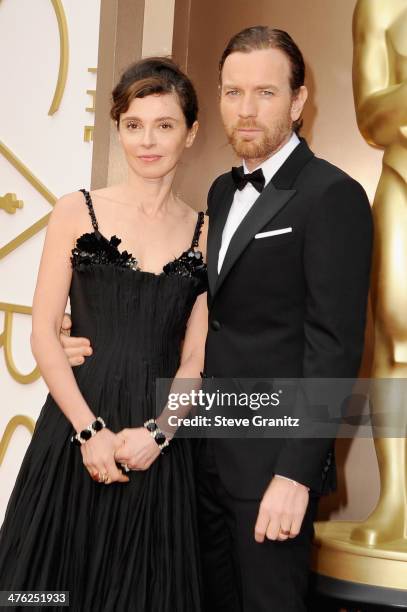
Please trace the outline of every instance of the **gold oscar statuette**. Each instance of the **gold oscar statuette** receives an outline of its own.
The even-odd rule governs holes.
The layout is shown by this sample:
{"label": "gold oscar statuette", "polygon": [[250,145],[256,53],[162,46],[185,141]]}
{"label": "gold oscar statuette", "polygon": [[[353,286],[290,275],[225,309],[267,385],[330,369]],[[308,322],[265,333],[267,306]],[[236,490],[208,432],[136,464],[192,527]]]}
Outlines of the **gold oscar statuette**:
{"label": "gold oscar statuette", "polygon": [[[375,230],[371,292],[374,327],[374,343],[370,393],[372,426],[381,484],[379,501],[371,515],[364,522],[338,521],[317,523],[313,567],[318,574],[344,581],[405,591],[407,601],[407,394],[403,385],[407,376],[407,0],[357,0],[353,23],[354,58],[353,65],[353,83],[356,114],[360,132],[369,144],[384,150],[382,171],[373,203],[374,226]],[[393,437],[385,437],[385,430],[396,432]]]}

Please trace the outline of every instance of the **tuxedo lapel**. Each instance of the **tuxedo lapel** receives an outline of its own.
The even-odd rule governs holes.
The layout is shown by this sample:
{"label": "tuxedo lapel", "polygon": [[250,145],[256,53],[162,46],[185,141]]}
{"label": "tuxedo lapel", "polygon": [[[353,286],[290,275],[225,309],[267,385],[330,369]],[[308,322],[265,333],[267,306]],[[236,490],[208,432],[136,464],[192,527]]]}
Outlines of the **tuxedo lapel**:
{"label": "tuxedo lapel", "polygon": [[278,213],[295,194],[296,190],[292,188],[298,175],[304,167],[314,156],[304,139],[300,137],[301,141],[274,176],[258,198],[235,232],[229,245],[219,277],[217,271],[219,252],[221,245],[223,231],[233,199],[236,188],[230,173],[222,191],[216,197],[217,204],[213,203],[209,227],[207,252],[209,288],[212,300],[235,263],[257,232]]}
{"label": "tuxedo lapel", "polygon": [[218,277],[218,271],[217,271],[219,252],[221,245],[223,231],[233,200],[236,188],[231,176],[230,179],[224,187],[222,192],[217,197],[217,203],[213,207],[209,221],[209,227],[207,247],[208,277],[208,282],[211,295],[213,295]]}
{"label": "tuxedo lapel", "polygon": [[[230,243],[219,275],[214,290],[211,290],[212,298],[219,289],[236,261],[256,234],[278,213],[293,196],[297,191],[293,189],[276,189],[271,181],[259,196],[254,204],[237,229],[232,238]],[[215,255],[217,264],[216,253],[219,253],[220,243]],[[222,234],[223,226],[220,231],[220,235]]]}

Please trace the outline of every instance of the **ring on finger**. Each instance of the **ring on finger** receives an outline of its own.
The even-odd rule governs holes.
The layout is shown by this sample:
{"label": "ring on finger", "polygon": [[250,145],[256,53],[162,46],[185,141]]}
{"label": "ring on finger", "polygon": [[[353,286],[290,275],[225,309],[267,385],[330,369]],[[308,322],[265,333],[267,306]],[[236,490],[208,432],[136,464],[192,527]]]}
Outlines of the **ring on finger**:
{"label": "ring on finger", "polygon": [[288,530],[289,531],[285,530],[284,530],[280,528],[280,533],[285,536],[288,536],[292,533]]}

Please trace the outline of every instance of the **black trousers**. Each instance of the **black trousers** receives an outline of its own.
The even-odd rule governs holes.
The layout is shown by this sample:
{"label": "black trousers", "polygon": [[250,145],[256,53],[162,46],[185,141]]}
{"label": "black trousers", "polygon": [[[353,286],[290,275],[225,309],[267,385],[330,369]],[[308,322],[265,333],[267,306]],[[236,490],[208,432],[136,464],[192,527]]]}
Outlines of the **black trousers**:
{"label": "black trousers", "polygon": [[254,531],[260,500],[235,499],[229,494],[219,477],[211,440],[201,440],[197,460],[198,509],[204,592],[204,612],[305,612],[308,583],[310,556],[318,498],[311,496],[300,534],[295,538],[282,542],[265,539],[264,543],[257,543],[254,538]]}

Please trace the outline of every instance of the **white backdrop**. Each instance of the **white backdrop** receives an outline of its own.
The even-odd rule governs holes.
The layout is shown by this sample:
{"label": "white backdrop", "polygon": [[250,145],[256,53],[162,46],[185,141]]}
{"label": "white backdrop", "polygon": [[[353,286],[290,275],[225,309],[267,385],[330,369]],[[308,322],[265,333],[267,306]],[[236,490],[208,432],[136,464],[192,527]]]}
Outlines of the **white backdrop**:
{"label": "white backdrop", "polygon": [[[96,90],[96,74],[88,71],[97,67],[98,42],[100,13],[100,0],[87,0],[83,2],[68,0],[0,0],[0,80],[2,94],[0,98],[0,142],[12,152],[13,157],[25,165],[36,180],[41,182],[55,197],[82,187],[90,187],[92,143],[84,140],[85,126],[93,126],[94,119],[93,104],[93,96],[86,91]],[[20,306],[31,307],[37,272],[45,233],[45,228],[6,254],[3,248],[51,211],[52,207],[40,192],[21,174],[21,165],[17,161],[18,169],[4,156],[4,146],[0,151],[0,524],[23,456],[31,435],[28,429],[20,426],[16,429],[1,463],[1,440],[7,425],[15,415],[26,415],[35,421],[44,402],[47,390],[41,377],[28,385],[18,382],[7,370],[5,357],[4,310]],[[36,367],[30,348],[31,318],[29,314],[14,314],[11,338],[11,353],[17,369],[21,374],[28,374]],[[58,110],[52,115],[48,114],[57,84],[61,54],[57,15],[66,21],[63,56],[67,58],[67,78]],[[4,196],[9,193],[16,194],[17,200],[23,201],[23,207],[11,214],[4,210]]]}

